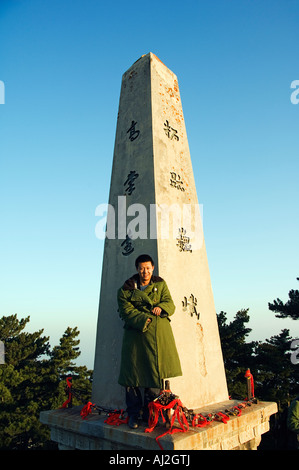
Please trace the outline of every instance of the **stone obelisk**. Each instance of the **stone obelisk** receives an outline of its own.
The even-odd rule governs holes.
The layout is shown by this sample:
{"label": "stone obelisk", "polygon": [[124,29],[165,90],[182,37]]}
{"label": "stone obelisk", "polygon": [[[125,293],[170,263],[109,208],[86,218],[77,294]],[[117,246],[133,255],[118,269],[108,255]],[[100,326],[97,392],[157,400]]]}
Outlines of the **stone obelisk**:
{"label": "stone obelisk", "polygon": [[118,314],[117,291],[128,278],[136,272],[134,263],[137,256],[143,253],[150,254],[155,262],[155,273],[166,280],[176,307],[171,323],[184,375],[170,380],[171,391],[178,395],[185,406],[193,409],[227,400],[228,396],[225,374],[200,212],[191,161],[177,78],[154,54],[148,53],[135,62],[123,75],[119,106],[109,200],[103,261],[95,356],[92,401],[98,405],[113,408],[125,408],[124,391],[117,383],[119,372],[123,326]]}

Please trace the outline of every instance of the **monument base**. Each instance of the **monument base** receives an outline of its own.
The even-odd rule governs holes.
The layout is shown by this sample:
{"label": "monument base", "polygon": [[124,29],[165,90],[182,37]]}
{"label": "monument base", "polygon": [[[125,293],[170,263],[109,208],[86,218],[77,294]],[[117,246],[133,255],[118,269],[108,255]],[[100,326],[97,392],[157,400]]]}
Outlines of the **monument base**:
{"label": "monument base", "polygon": [[[107,416],[93,412],[84,419],[80,416],[81,406],[68,409],[60,409],[41,412],[40,421],[51,428],[51,440],[57,443],[60,450],[107,450],[118,451],[123,450],[138,451],[142,450],[161,451],[156,438],[168,431],[163,424],[159,425],[150,433],[145,433],[145,423],[135,430],[130,429],[127,424],[111,425],[104,423]],[[168,434],[160,438],[159,442],[163,449],[168,451],[193,450],[256,450],[261,440],[261,435],[269,430],[269,419],[271,415],[277,412],[277,404],[272,402],[259,402],[243,409],[240,416],[231,416],[227,423],[213,421],[205,427],[199,428],[190,427],[187,432],[178,432],[174,434]],[[209,413],[216,413],[241,402],[231,400],[220,403],[204,407],[196,411],[206,416]]]}

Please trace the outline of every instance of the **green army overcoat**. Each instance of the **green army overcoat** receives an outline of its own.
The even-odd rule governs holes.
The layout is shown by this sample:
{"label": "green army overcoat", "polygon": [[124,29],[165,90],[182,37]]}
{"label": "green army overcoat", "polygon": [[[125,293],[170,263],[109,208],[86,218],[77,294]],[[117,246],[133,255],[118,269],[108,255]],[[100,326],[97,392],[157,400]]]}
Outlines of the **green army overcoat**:
{"label": "green army overcoat", "polygon": [[[123,337],[119,383],[124,386],[152,388],[160,388],[163,379],[182,375],[180,362],[169,318],[176,310],[168,288],[165,281],[158,276],[152,276],[151,281],[144,291],[138,289],[139,277],[137,273],[126,281],[118,291],[119,316],[124,322],[124,333]],[[155,307],[160,307],[162,311],[160,316],[156,316],[150,312]]]}

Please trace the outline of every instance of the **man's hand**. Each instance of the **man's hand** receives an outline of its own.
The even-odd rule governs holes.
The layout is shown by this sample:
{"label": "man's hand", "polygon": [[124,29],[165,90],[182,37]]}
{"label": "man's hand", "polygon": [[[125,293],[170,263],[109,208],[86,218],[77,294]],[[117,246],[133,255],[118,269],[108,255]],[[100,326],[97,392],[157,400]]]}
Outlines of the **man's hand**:
{"label": "man's hand", "polygon": [[162,311],[163,310],[159,307],[154,307],[152,311],[153,314],[157,316],[161,316],[160,315]]}

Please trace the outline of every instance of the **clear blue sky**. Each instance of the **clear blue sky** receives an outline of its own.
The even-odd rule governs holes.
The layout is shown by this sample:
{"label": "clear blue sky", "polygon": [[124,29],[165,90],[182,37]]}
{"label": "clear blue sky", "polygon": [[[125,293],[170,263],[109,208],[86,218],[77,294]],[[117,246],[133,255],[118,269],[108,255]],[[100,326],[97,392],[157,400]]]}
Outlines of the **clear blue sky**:
{"label": "clear blue sky", "polygon": [[0,315],[18,314],[19,318],[30,315],[30,330],[43,328],[54,346],[67,327],[78,327],[80,331],[81,363],[93,368],[93,361],[103,249],[103,242],[95,237],[96,205],[107,202],[109,189],[120,87],[122,74],[142,55],[151,51],[159,57],[178,77],[199,201],[203,206],[203,223],[217,313],[225,310],[230,321],[239,309],[249,307],[251,338],[264,340],[288,327],[294,337],[299,335],[299,323],[276,319],[268,309],[268,302],[278,297],[286,301],[291,288],[298,289],[299,265],[298,245],[299,233],[298,204],[299,106],[291,103],[291,81],[299,80],[298,39],[299,2],[294,0],[201,0],[136,2],[89,0],[0,0],[0,80],[5,84],[5,104],[0,104],[0,199],[1,209],[0,252]]}

